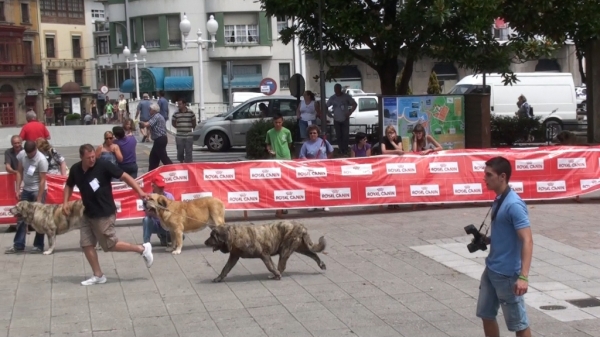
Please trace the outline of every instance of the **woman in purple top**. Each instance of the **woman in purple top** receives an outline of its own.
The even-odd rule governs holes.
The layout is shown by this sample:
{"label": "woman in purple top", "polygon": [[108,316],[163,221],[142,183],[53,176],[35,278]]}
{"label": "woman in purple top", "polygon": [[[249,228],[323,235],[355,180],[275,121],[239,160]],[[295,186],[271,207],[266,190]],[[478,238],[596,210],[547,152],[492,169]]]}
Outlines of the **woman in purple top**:
{"label": "woman in purple top", "polygon": [[121,169],[134,178],[137,178],[138,171],[138,167],[136,157],[136,150],[137,142],[136,137],[132,135],[126,136],[124,127],[118,126],[113,127],[113,133],[117,140],[114,140],[114,144],[118,145],[122,154],[123,160],[117,164]]}
{"label": "woman in purple top", "polygon": [[371,156],[371,146],[367,141],[367,136],[366,134],[362,132],[358,132],[355,137],[356,141],[356,144],[351,147],[351,157],[367,157]]}

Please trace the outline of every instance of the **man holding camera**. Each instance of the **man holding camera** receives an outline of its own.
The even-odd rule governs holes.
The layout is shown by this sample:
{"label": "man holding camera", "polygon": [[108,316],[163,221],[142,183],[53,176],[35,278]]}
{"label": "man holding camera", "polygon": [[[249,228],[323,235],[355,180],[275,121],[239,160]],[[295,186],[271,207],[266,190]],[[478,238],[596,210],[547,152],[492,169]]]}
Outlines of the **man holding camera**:
{"label": "man holding camera", "polygon": [[495,157],[486,162],[484,181],[488,189],[493,190],[497,196],[494,202],[492,210],[491,235],[485,238],[486,243],[491,245],[489,254],[486,260],[486,268],[481,277],[480,289],[477,307],[477,316],[483,320],[483,324],[485,336],[492,337],[499,337],[500,333],[496,317],[501,305],[508,330],[516,332],[516,336],[529,337],[531,333],[523,296],[528,291],[528,277],[532,259],[533,241],[527,207],[524,201],[508,185],[512,170],[510,162],[502,157]]}

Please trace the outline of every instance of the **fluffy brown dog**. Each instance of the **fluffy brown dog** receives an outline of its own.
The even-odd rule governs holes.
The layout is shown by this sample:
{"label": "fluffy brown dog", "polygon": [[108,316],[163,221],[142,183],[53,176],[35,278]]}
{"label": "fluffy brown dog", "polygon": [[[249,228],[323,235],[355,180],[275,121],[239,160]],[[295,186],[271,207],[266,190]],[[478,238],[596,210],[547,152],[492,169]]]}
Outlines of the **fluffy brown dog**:
{"label": "fluffy brown dog", "polygon": [[183,246],[183,232],[192,232],[202,230],[208,226],[215,227],[208,224],[211,219],[215,225],[220,226],[225,224],[224,216],[225,212],[224,205],[222,201],[216,198],[210,197],[201,198],[188,201],[179,201],[169,200],[163,195],[153,193],[144,204],[148,210],[156,212],[160,220],[160,224],[164,229],[169,231],[173,240],[172,247],[168,247],[166,251],[172,251],[172,254],[180,254]]}
{"label": "fluffy brown dog", "polygon": [[[210,237],[204,242],[207,246],[212,247],[214,251],[219,250],[223,253],[229,253],[230,255],[227,263],[218,277],[212,281],[221,282],[236,264],[240,258],[260,258],[265,264],[268,270],[273,274],[275,279],[279,280],[286,267],[287,260],[295,252],[305,255],[313,259],[323,271],[327,268],[316,253],[322,252],[326,246],[325,238],[320,236],[318,244],[313,243],[305,227],[301,224],[291,221],[280,221],[271,224],[252,226],[225,226],[214,228],[211,232]],[[276,269],[270,256],[279,254],[278,268]]]}
{"label": "fluffy brown dog", "polygon": [[561,144],[559,145],[577,145],[577,137],[573,132],[565,130],[563,130],[556,136],[556,140]]}
{"label": "fluffy brown dog", "polygon": [[65,216],[62,211],[62,204],[44,204],[36,202],[23,201],[19,201],[15,207],[11,208],[10,212],[18,218],[22,218],[26,224],[30,225],[39,233],[43,233],[47,235],[49,248],[42,254],[49,255],[53,253],[55,246],[55,241],[56,235],[60,235],[81,227],[81,222],[83,215],[84,207],[81,200],[71,201],[71,212],[69,216]]}

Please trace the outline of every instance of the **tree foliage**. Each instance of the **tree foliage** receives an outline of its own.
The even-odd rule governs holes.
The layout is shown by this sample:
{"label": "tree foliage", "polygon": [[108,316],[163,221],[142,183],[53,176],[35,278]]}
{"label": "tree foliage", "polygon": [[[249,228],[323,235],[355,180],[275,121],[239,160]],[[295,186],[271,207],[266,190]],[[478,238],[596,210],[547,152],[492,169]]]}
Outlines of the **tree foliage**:
{"label": "tree foliage", "polygon": [[436,74],[435,71],[432,71],[429,78],[428,84],[427,93],[431,95],[438,95],[442,93],[441,87],[440,85]]}
{"label": "tree foliage", "polygon": [[506,0],[503,10],[503,16],[517,32],[514,39],[530,40],[540,36],[545,36],[558,43],[563,43],[568,40],[572,41],[576,47],[577,56],[580,62],[580,72],[585,82],[585,78],[581,61],[591,41],[600,38],[600,0],[571,0],[567,1],[553,0]]}
{"label": "tree foliage", "polygon": [[[527,41],[520,39],[507,43],[501,43],[494,39],[491,27],[495,19],[502,10],[504,0],[323,0],[322,16],[323,48],[327,60],[342,64],[357,59],[368,65],[378,73],[383,94],[395,94],[399,56],[406,60],[398,90],[402,95],[408,91],[414,63],[425,56],[442,61],[450,61],[476,72],[498,71],[510,74],[509,64],[534,58],[548,51],[548,45],[537,40]],[[259,0],[267,15],[280,17],[286,16],[295,18],[294,24],[280,32],[282,41],[289,44],[295,36],[306,51],[317,54],[320,49],[318,16],[320,0]],[[508,81],[515,80],[509,76]]]}

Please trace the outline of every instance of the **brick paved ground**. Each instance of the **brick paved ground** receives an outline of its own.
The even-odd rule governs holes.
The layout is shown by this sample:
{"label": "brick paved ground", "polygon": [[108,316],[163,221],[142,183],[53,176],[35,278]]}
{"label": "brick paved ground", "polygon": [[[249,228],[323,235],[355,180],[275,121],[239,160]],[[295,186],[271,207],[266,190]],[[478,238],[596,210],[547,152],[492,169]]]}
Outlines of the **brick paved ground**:
{"label": "brick paved ground", "polygon": [[[303,219],[314,240],[324,234],[328,240],[327,254],[322,257],[328,268],[323,273],[313,261],[298,255],[293,256],[281,281],[268,280],[265,266],[258,260],[241,260],[223,284],[210,283],[225,264],[227,256],[203,246],[208,230],[188,235],[182,255],[172,256],[156,246],[154,267],[147,269],[139,255],[118,253],[101,253],[101,264],[109,280],[105,285],[83,287],[78,284],[92,273],[78,246],[78,231],[59,237],[57,250],[53,256],[0,254],[0,336],[287,336],[406,336],[482,336],[480,323],[474,314],[478,287],[477,274],[483,267],[481,254],[469,255],[464,246],[464,225],[479,223],[487,210],[483,207],[450,209],[432,207],[422,211],[357,215],[344,214],[344,209],[332,212],[327,216]],[[597,203],[534,204],[530,209],[535,237],[534,261],[531,275],[532,293],[528,295],[530,318],[535,336],[600,336],[600,312],[598,308],[579,309],[566,303],[565,299],[600,296],[600,223],[597,218]],[[122,240],[141,242],[141,226],[120,226],[117,233]],[[544,304],[565,304],[567,310],[546,313],[537,308]],[[9,247],[12,242],[13,234],[0,234],[0,247]],[[510,336],[502,320],[502,336]],[[28,246],[32,243],[33,235],[28,235]]]}

